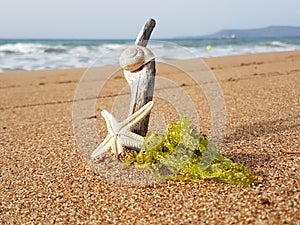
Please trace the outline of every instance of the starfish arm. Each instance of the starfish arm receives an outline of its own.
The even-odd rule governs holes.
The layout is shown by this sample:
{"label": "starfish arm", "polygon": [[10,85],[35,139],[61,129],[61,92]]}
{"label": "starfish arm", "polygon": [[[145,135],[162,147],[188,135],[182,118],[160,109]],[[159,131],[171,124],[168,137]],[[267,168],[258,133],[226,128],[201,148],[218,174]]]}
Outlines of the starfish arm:
{"label": "starfish arm", "polygon": [[141,148],[141,147],[143,143],[144,142],[134,139],[127,139],[129,138],[125,139],[126,138],[122,139],[121,138],[120,142],[122,145],[128,147]]}
{"label": "starfish arm", "polygon": [[112,140],[113,136],[109,135],[106,136],[106,137],[100,145],[92,152],[91,157],[91,158],[95,158],[105,152],[108,151],[111,145]]}
{"label": "starfish arm", "polygon": [[119,139],[120,143],[124,146],[140,148],[144,141],[144,137],[142,137],[142,136],[130,131],[131,130],[124,130],[119,137]]}
{"label": "starfish arm", "polygon": [[126,119],[120,123],[121,129],[127,126],[127,127],[131,128],[137,123],[143,119],[151,110],[153,106],[153,101],[149,101],[149,102],[133,114],[131,115]]}
{"label": "starfish arm", "polygon": [[115,118],[114,118],[112,114],[111,114],[107,111],[106,110],[102,110],[101,113],[102,116],[105,120],[107,128],[108,133],[113,134],[115,134],[119,128],[119,124]]}
{"label": "starfish arm", "polygon": [[123,148],[123,147],[119,141],[118,139],[117,144],[117,154],[118,154],[122,153],[124,149]]}
{"label": "starfish arm", "polygon": [[118,139],[120,138],[114,138],[114,142],[111,147],[112,147],[112,153],[116,154],[117,155],[118,155],[123,152],[123,147]]}

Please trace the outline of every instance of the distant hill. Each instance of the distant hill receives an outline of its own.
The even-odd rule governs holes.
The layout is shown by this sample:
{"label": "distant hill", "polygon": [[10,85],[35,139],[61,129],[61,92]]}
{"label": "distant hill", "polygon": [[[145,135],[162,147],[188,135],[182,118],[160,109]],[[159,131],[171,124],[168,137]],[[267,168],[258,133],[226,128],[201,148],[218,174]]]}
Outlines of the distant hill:
{"label": "distant hill", "polygon": [[265,37],[267,38],[276,37],[280,38],[285,37],[300,37],[300,27],[292,26],[270,26],[265,28],[251,29],[230,29],[222,30],[216,33],[209,35],[199,37],[202,38],[218,38],[216,39],[223,38],[258,38]]}

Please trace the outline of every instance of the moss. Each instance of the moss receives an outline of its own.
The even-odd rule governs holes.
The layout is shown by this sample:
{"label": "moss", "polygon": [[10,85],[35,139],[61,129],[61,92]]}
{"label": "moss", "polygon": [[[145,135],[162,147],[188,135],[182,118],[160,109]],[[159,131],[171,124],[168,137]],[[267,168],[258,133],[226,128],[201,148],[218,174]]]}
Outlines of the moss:
{"label": "moss", "polygon": [[139,153],[133,152],[128,156],[125,162],[126,165],[133,165],[137,167],[149,170],[156,176],[164,179],[173,180],[190,180],[196,182],[202,182],[206,180],[243,186],[250,186],[255,182],[253,174],[251,170],[240,163],[234,162],[217,152],[213,144],[209,141],[205,135],[197,133],[193,128],[192,124],[187,118],[181,118],[179,121],[170,123],[164,135],[151,133],[147,134],[143,145]]}

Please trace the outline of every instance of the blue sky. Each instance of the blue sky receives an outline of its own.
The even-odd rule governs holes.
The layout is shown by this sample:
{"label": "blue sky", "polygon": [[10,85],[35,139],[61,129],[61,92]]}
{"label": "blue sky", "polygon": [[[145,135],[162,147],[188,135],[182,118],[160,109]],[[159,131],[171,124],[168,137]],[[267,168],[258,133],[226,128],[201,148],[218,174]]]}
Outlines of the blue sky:
{"label": "blue sky", "polygon": [[130,38],[135,38],[140,28],[149,17],[155,18],[157,22],[157,27],[153,34],[153,38],[166,38],[186,36],[195,36],[213,33],[219,30],[233,28],[242,29],[263,27],[271,25],[287,25],[300,26],[300,0],[294,0],[194,0],[151,0],[147,1],[137,0],[111,0],[107,1],[95,0],[0,0],[1,5],[0,10],[0,38],[94,38],[107,39],[112,38],[117,39]]}

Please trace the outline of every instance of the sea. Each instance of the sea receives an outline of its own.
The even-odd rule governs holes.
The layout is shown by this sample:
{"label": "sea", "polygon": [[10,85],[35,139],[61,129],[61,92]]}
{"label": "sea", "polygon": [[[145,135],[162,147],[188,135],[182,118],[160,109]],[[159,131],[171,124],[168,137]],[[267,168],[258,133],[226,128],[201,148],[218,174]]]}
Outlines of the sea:
{"label": "sea", "polygon": [[[23,71],[49,69],[78,68],[86,67],[112,65],[117,65],[121,52],[129,46],[134,44],[134,40],[96,40],[44,39],[0,39],[0,72],[18,70]],[[261,38],[243,39],[235,38],[213,39],[192,38],[172,39],[150,40],[148,46],[155,54],[157,61],[161,61],[181,59],[188,59],[200,57],[213,57],[256,53],[300,50],[300,37],[298,38]]]}

